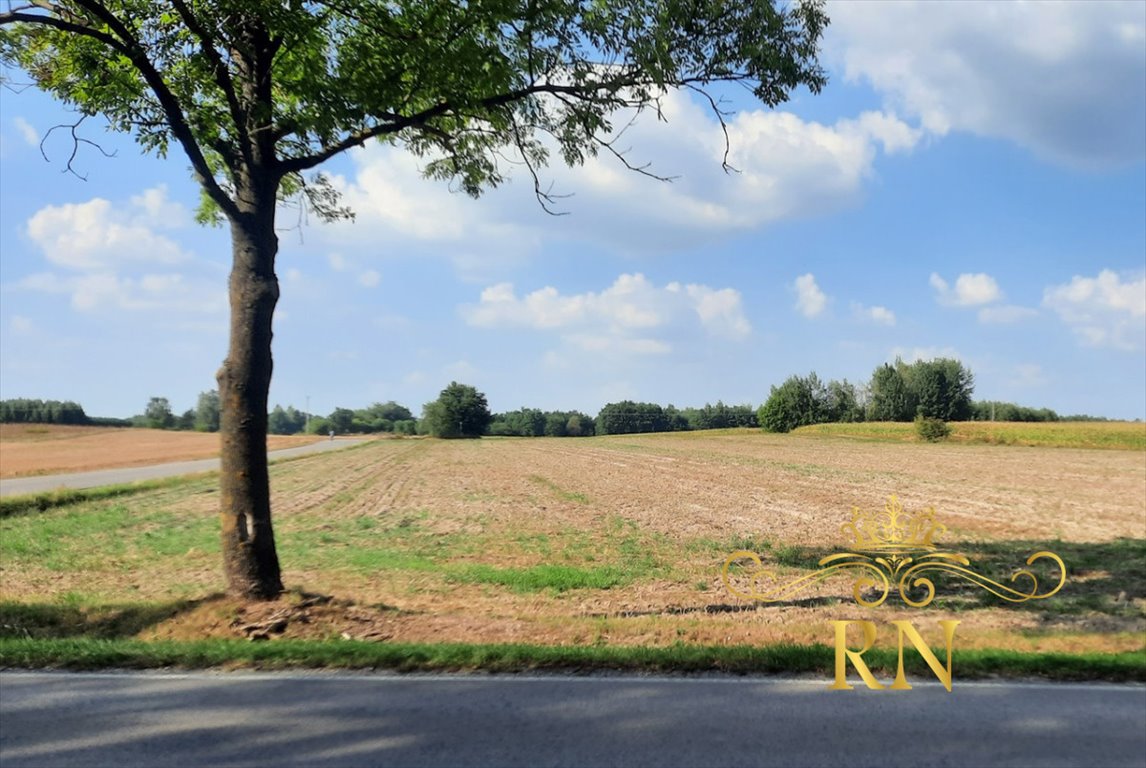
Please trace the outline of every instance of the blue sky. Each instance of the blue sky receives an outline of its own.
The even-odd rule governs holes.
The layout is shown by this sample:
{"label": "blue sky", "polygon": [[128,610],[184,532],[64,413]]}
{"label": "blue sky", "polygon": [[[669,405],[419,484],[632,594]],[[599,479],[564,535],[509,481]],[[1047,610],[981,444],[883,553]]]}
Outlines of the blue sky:
{"label": "blue sky", "polygon": [[[375,145],[327,165],[358,220],[337,226],[302,220],[295,208],[280,211],[279,304],[271,401],[323,412],[393,399],[418,410],[453,379],[478,386],[496,411],[524,406],[596,411],[607,402],[627,398],[687,406],[720,400],[759,405],[772,387],[795,373],[865,382],[878,364],[896,358],[959,357],[976,375],[975,397],[1117,418],[1146,418],[1146,3],[914,3],[834,3],[823,56],[832,81],[819,96],[803,92],[774,112],[742,99],[730,123],[733,175],[721,172],[722,132],[701,105],[675,93],[665,99],[666,124],[644,118],[626,133],[631,159],[676,178],[670,185],[634,175],[605,157],[576,169],[547,169],[567,216],[544,214],[521,178],[474,200],[420,177],[416,161],[395,149]],[[226,345],[227,232],[193,223],[197,192],[183,157],[143,157],[130,138],[108,134],[94,118],[83,127],[113,158],[82,145],[74,165],[88,180],[62,173],[71,146],[59,130],[37,149],[46,130],[72,117],[32,89],[0,95],[0,396],[75,399],[93,416],[139,414],[150,396],[167,396],[178,411],[193,407],[197,393],[211,388]]]}

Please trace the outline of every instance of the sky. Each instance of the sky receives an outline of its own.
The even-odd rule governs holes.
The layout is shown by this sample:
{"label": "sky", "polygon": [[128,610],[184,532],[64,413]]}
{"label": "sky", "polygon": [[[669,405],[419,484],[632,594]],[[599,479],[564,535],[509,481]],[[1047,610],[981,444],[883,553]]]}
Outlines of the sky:
{"label": "sky", "polygon": [[[417,160],[395,148],[372,144],[325,165],[357,220],[331,226],[286,205],[279,212],[281,298],[276,312],[271,402],[323,413],[392,399],[417,411],[453,380],[477,386],[495,412],[527,407],[595,412],[608,402],[629,399],[687,407],[713,402],[758,404],[794,373],[865,383],[879,364],[897,359],[959,358],[975,375],[974,397],[1114,418],[1146,419],[1146,2],[832,3],[821,57],[831,81],[818,96],[802,90],[774,111],[731,91],[731,172],[722,171],[723,133],[704,105],[676,92],[665,97],[663,122],[643,115],[621,140],[629,161],[674,180],[664,183],[630,172],[609,157],[543,171],[564,216],[542,211],[524,174],[475,200],[421,176]],[[198,195],[185,158],[144,156],[132,140],[89,118],[80,131],[103,149],[81,143],[72,165],[84,179],[65,172],[72,145],[66,130],[48,130],[75,117],[36,89],[0,89],[0,398],[74,399],[92,416],[141,414],[150,396],[167,397],[177,412],[194,407],[198,393],[211,389],[226,348],[229,241],[226,230],[200,227],[192,218]]]}

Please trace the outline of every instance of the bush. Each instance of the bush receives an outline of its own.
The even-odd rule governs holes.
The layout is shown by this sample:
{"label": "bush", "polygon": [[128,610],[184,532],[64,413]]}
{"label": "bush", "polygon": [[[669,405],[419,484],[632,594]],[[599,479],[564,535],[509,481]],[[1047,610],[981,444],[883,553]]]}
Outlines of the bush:
{"label": "bush", "polygon": [[947,438],[951,433],[951,428],[946,422],[940,419],[927,417],[921,415],[916,417],[915,422],[916,431],[919,437],[929,442],[938,442]]}

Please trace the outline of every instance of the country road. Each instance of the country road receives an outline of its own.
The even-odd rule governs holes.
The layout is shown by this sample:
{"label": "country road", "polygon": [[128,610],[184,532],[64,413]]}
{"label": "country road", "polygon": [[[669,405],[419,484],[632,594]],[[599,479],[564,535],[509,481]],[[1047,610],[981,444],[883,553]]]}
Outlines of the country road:
{"label": "country road", "polygon": [[31,766],[367,766],[826,766],[832,768],[915,766],[1079,766],[1105,768],[1146,765],[1146,687],[1138,685],[957,682],[950,694],[936,683],[918,683],[911,691],[828,691],[828,680],[713,677],[422,675],[303,673],[0,673],[0,764],[7,768]]}
{"label": "country road", "polygon": [[[207,459],[76,473],[12,478],[0,480],[0,496],[19,495],[45,492],[63,488],[76,489],[89,488],[213,471],[219,469],[219,458]],[[345,448],[361,443],[363,439],[347,438],[332,440],[323,439],[311,444],[273,451],[267,455],[271,461],[314,453]]]}

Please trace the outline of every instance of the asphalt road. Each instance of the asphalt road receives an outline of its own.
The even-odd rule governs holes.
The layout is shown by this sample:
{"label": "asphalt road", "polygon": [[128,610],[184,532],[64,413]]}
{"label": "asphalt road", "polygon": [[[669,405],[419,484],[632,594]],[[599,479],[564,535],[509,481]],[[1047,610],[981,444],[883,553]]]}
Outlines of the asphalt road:
{"label": "asphalt road", "polygon": [[911,691],[828,691],[828,680],[713,678],[467,676],[404,676],[367,674],[139,673],[77,674],[73,673],[0,673],[0,764],[7,768],[27,766],[464,766],[880,766],[1081,766],[1099,768],[1146,765],[1146,687],[1093,684],[956,683],[950,694],[939,685],[917,682]]}
{"label": "asphalt road", "polygon": [[[17,495],[46,492],[63,488],[80,489],[206,472],[219,470],[219,458],[207,459],[77,473],[23,477],[0,480],[0,496]],[[325,439],[311,444],[273,451],[268,454],[269,461],[343,448],[360,443],[361,439],[339,438],[334,440]]]}

